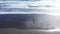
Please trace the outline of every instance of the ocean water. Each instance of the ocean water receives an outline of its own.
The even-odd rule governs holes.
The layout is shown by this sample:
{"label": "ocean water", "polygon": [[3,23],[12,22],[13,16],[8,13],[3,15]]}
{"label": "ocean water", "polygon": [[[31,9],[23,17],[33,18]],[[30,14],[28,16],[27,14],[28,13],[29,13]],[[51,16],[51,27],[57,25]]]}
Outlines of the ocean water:
{"label": "ocean water", "polygon": [[[51,9],[53,8],[53,4],[54,2],[49,0],[49,1],[48,0],[45,1],[45,0],[22,0],[22,1],[20,0],[20,1],[12,1],[12,0],[0,1],[0,11],[7,11],[7,12],[10,12],[10,11],[16,11],[17,12],[17,11],[22,11],[22,12],[30,12],[30,11],[36,11],[37,12],[37,11],[41,11],[41,10],[44,11],[49,9],[50,10],[49,8],[51,8]],[[48,1],[48,2],[47,2]]]}

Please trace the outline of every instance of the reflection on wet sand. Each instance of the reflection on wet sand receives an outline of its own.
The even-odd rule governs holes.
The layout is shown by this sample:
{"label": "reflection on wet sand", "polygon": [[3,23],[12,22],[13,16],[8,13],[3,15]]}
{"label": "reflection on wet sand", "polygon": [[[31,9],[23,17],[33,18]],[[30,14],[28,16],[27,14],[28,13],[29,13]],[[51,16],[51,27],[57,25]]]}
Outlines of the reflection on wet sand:
{"label": "reflection on wet sand", "polygon": [[[45,29],[43,30],[48,29],[54,29],[55,28],[53,24],[54,23],[51,23],[53,18],[53,20],[55,19],[56,20],[55,18],[57,17],[54,18],[54,16],[50,16],[43,14],[0,14],[0,28],[14,28],[27,29]],[[53,21],[54,22],[56,21]]]}
{"label": "reflection on wet sand", "polygon": [[59,17],[55,16],[48,15],[42,14],[0,14],[0,34],[60,34],[60,29],[56,29],[54,28],[58,26],[59,28],[59,26],[60,20],[59,22],[60,18],[59,20],[60,16]]}
{"label": "reflection on wet sand", "polygon": [[55,32],[51,31],[45,31],[37,29],[34,29],[30,30],[32,29],[28,30],[24,30],[13,28],[0,28],[0,34],[60,34],[60,31],[53,31]]}

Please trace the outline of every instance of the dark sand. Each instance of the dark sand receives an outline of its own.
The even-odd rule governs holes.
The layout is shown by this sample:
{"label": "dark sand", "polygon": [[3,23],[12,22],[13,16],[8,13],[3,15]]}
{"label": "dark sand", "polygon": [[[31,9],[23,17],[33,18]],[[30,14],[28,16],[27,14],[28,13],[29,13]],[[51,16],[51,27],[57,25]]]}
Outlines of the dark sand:
{"label": "dark sand", "polygon": [[33,30],[34,29],[29,30],[25,29],[27,30],[23,29],[20,29],[14,28],[0,28],[0,34],[60,34],[59,30],[57,33],[57,31],[53,32],[46,31],[42,31],[38,29],[36,31],[35,29]]}

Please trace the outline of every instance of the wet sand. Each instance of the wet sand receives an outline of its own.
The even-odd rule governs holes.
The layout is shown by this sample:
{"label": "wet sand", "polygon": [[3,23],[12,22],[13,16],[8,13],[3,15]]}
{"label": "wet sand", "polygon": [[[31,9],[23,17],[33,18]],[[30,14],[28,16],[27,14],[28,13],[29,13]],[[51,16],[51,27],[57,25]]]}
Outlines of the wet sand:
{"label": "wet sand", "polygon": [[[23,26],[25,27],[24,23],[27,21],[28,24],[30,24],[30,25],[27,27],[32,26],[33,24],[32,25],[30,23],[32,23],[32,21],[34,19],[35,23],[37,23],[37,24],[35,24],[37,28],[37,26],[40,27],[38,24],[41,22],[44,24],[44,23],[49,23],[49,24],[52,23],[52,24],[58,23],[59,25],[56,25],[56,26],[59,26],[60,25],[60,21],[59,21],[60,19],[59,19],[60,17],[56,17],[56,16],[47,16],[47,15],[41,15],[40,14],[38,15],[38,14],[34,14],[32,15],[32,14],[28,14],[27,16],[26,14],[20,14],[18,15],[18,14],[16,14],[14,15],[14,14],[2,14],[2,15],[0,15],[0,34],[60,34],[60,31],[51,32],[51,31],[49,32],[49,31],[43,31],[39,29],[37,30],[37,29],[30,29],[29,31],[28,29],[18,29],[21,28]],[[45,27],[45,26],[42,26],[42,27]],[[32,19],[32,18],[34,18]],[[58,21],[58,22],[57,22]],[[13,28],[12,28],[13,27]]]}
{"label": "wet sand", "polygon": [[0,28],[0,34],[60,34],[60,31],[50,32],[52,31],[48,32],[50,31],[44,31],[37,29],[36,30],[34,29],[29,30],[25,29],[27,30],[22,29],[21,31],[21,29],[11,28]]}

